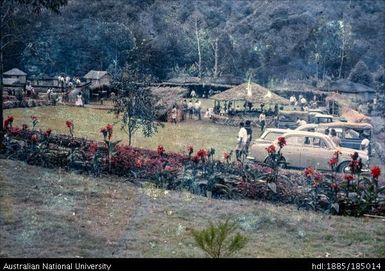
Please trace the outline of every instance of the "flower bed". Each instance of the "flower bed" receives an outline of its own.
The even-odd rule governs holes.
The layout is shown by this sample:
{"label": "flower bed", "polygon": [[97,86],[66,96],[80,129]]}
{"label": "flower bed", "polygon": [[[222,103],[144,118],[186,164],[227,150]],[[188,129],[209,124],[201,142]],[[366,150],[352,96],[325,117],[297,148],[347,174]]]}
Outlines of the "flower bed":
{"label": "flower bed", "polygon": [[254,163],[246,164],[231,161],[233,152],[225,152],[223,161],[213,160],[214,149],[201,149],[194,152],[193,146],[189,146],[185,153],[170,153],[161,146],[154,150],[142,149],[124,145],[112,141],[113,125],[108,125],[100,130],[104,140],[98,142],[74,137],[75,127],[74,123],[70,120],[65,123],[71,135],[54,135],[50,129],[43,131],[35,130],[40,120],[35,116],[31,116],[32,124],[31,130],[24,124],[22,128],[12,127],[13,117],[9,116],[3,123],[7,130],[4,155],[8,158],[22,160],[30,164],[52,168],[59,167],[96,176],[103,174],[111,174],[128,177],[129,182],[151,181],[159,187],[168,189],[187,190],[197,194],[208,195],[218,198],[234,199],[247,198],[290,204],[297,204],[299,208],[310,209],[334,214],[353,215],[358,216],[366,213],[383,215],[385,211],[385,188],[380,185],[380,170],[377,166],[372,169],[371,178],[360,173],[360,161],[357,156],[352,156],[351,169],[351,174],[336,174],[333,169],[339,158],[338,151],[329,161],[332,171],[328,173],[322,173],[312,168],[307,168],[304,173],[280,169],[280,162],[282,157],[281,150],[286,144],[285,138],[279,138],[277,150],[273,145],[267,148],[271,164],[267,165]]}

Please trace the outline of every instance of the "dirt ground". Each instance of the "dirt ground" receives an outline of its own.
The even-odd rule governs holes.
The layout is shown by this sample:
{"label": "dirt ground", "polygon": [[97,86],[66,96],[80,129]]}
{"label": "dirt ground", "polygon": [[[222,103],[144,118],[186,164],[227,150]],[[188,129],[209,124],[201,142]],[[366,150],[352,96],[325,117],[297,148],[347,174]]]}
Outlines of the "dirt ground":
{"label": "dirt ground", "polygon": [[0,159],[0,257],[206,257],[195,245],[189,230],[205,227],[209,220],[216,221],[230,216],[238,223],[239,229],[249,240],[247,246],[236,257],[385,257],[385,222],[381,219],[329,216],[311,212],[298,211],[292,206],[279,206],[257,201],[238,201],[212,200],[182,191],[169,191],[155,188],[146,182],[141,188],[126,180],[113,177],[93,178],[72,173],[29,166],[21,162]]}

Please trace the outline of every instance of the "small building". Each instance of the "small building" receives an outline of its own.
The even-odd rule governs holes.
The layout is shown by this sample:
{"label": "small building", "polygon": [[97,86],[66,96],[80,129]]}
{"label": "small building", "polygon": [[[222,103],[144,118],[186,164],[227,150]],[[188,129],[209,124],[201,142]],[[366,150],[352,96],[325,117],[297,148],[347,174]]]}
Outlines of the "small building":
{"label": "small building", "polygon": [[3,73],[4,79],[4,84],[11,82],[13,83],[11,84],[26,84],[26,82],[27,74],[19,69],[18,68],[15,68]]}
{"label": "small building", "polygon": [[345,96],[356,102],[366,102],[370,101],[374,98],[376,94],[376,90],[365,85],[359,84],[360,83],[355,83],[345,79],[341,79],[330,83],[323,89],[332,92],[336,92]]}
{"label": "small building", "polygon": [[84,77],[87,81],[91,82],[90,88],[93,89],[101,89],[105,87],[109,87],[111,83],[112,77],[107,71],[100,71],[92,70],[88,72]]}

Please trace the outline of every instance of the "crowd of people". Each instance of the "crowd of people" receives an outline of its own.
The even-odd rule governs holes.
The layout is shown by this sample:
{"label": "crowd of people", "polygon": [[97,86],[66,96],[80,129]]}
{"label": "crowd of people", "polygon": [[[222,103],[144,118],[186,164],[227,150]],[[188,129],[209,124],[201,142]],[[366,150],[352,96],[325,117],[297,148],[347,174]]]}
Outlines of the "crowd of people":
{"label": "crowd of people", "polygon": [[310,101],[308,101],[301,93],[298,97],[298,100],[297,97],[294,95],[292,95],[289,99],[290,105],[295,107],[299,106],[302,112],[303,111],[308,111],[309,107],[310,108],[314,109],[318,107],[319,101],[317,95],[313,95],[313,99]]}

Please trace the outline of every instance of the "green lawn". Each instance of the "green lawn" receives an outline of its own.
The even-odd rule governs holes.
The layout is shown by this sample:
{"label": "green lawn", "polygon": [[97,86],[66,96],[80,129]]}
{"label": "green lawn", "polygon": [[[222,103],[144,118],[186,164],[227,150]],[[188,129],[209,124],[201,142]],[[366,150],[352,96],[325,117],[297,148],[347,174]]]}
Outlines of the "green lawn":
{"label": "green lawn", "polygon": [[[159,145],[163,145],[168,150],[177,152],[181,151],[185,151],[188,145],[192,145],[196,151],[199,148],[209,148],[213,147],[216,151],[216,158],[222,159],[222,155],[224,151],[228,151],[235,148],[238,131],[238,127],[230,127],[211,123],[209,120],[186,120],[188,121],[176,124],[165,123],[165,128],[160,128],[158,133],[152,137],[148,138],[144,138],[140,131],[134,136],[132,144],[137,147],[154,149]],[[5,110],[5,115],[13,115],[15,118],[14,125],[20,126],[25,123],[31,126],[31,115],[36,115],[40,121],[37,128],[44,130],[48,128],[52,128],[54,133],[69,133],[65,124],[65,120],[73,120],[75,127],[75,136],[98,140],[102,140],[100,129],[109,123],[115,123],[115,127],[113,137],[114,140],[123,140],[123,143],[128,143],[128,137],[126,133],[120,129],[120,122],[113,115],[104,110],[86,108],[62,106],[48,107],[21,108]],[[254,128],[254,138],[259,137],[259,129]]]}

